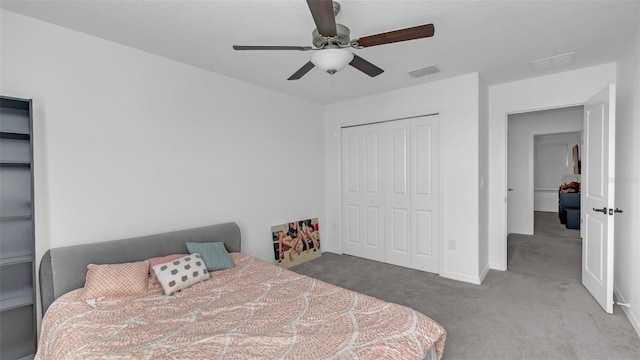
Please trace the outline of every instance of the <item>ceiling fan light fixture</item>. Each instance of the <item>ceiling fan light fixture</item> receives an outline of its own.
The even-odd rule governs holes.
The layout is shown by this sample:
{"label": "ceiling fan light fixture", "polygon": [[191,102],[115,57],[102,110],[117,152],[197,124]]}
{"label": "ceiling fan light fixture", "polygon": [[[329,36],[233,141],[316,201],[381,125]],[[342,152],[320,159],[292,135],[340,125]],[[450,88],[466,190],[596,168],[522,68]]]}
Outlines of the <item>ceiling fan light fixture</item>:
{"label": "ceiling fan light fixture", "polygon": [[320,69],[330,74],[334,74],[348,65],[352,61],[354,56],[351,52],[344,49],[338,49],[331,48],[327,49],[323,49],[316,52],[311,56],[311,62]]}

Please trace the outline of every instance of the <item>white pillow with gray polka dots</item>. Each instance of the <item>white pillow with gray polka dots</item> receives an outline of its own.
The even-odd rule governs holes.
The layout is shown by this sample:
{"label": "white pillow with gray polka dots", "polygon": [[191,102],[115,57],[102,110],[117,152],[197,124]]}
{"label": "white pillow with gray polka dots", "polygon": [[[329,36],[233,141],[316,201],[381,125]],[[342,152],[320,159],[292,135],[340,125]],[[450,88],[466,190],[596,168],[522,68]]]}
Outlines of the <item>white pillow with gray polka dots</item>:
{"label": "white pillow with gray polka dots", "polygon": [[153,266],[153,269],[163,289],[163,295],[173,295],[179,291],[190,287],[202,281],[210,279],[210,275],[204,262],[199,254],[195,253],[171,261]]}

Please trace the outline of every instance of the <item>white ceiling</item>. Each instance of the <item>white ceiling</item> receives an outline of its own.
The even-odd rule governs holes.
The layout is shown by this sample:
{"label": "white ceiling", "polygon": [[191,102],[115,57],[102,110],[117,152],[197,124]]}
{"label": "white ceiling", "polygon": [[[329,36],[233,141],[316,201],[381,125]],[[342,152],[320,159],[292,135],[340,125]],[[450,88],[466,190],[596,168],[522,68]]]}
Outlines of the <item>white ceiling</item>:
{"label": "white ceiling", "polygon": [[[638,25],[640,0],[626,1],[603,0],[599,1],[478,1],[342,0],[337,22],[350,27],[352,39],[387,31],[428,23],[435,24],[435,37],[352,51],[386,71],[373,79],[350,66],[332,76],[314,68],[297,82],[285,80],[309,60],[311,52],[287,51],[234,51],[231,45],[311,45],[311,32],[315,26],[305,0],[220,1],[168,0],[122,0],[26,1],[1,0],[0,5],[4,9],[46,21],[281,92],[323,104],[331,103],[478,71],[484,82],[490,85],[615,61],[628,42],[629,35]],[[576,51],[575,64],[550,70],[533,71],[529,61]],[[409,77],[408,72],[436,64],[441,69],[440,73],[420,78]]]}

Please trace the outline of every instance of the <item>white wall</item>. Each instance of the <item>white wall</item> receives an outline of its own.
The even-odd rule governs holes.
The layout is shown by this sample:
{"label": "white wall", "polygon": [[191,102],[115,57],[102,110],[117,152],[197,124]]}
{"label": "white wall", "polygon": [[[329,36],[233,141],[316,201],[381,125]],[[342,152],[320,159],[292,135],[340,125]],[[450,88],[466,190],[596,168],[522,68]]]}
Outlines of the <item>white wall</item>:
{"label": "white wall", "polygon": [[[440,275],[446,277],[479,284],[479,219],[478,162],[479,82],[478,73],[462,76],[338,103],[325,107],[325,160],[327,189],[326,218],[330,228],[330,236],[325,249],[341,253],[340,233],[341,225],[340,127],[383,121],[436,113],[440,114],[443,174],[442,189],[443,193],[441,211],[442,218],[441,269]],[[443,244],[450,239],[457,242],[456,250],[450,250]]]}
{"label": "white wall", "polygon": [[[581,148],[581,132],[572,132],[571,133],[540,135],[534,137],[534,211],[554,212],[558,212],[558,204],[559,200],[558,187],[562,184],[571,180],[562,181],[565,175],[575,175],[576,180],[579,176],[574,174],[574,165],[577,165],[573,157],[573,147],[577,145],[580,152]],[[583,122],[582,115],[580,111],[578,120],[581,124]]]}
{"label": "white wall", "polygon": [[[640,160],[640,91],[640,25],[637,25],[635,33],[629,34],[630,38],[626,53],[618,62],[616,121],[616,193],[615,204],[625,212],[615,217],[614,281],[614,290],[619,301],[631,304],[631,309],[622,308],[629,318],[636,331],[640,336]],[[640,7],[637,15],[640,19]]]}
{"label": "white wall", "polygon": [[489,147],[490,173],[489,206],[492,210],[489,215],[489,261],[492,269],[507,270],[507,248],[506,237],[507,233],[506,220],[507,216],[505,199],[507,191],[506,180],[506,121],[509,114],[580,105],[607,85],[616,81],[616,63],[611,63],[602,65],[514,82],[496,85],[489,88]]}
{"label": "white wall", "polygon": [[243,252],[274,262],[270,226],[299,218],[319,217],[322,226],[324,203],[324,139],[321,106],[130,48],[2,10],[1,14],[1,94],[34,99],[34,123],[37,261],[51,247],[108,240],[231,221],[239,222],[243,239]]}
{"label": "white wall", "polygon": [[[515,114],[508,115],[508,187],[514,190],[508,193],[509,199],[509,205],[507,232],[520,234],[533,235],[534,231],[534,141],[535,135],[576,132],[581,131],[583,126],[583,110],[581,106]],[[555,189],[556,202],[555,206],[557,212],[557,189],[561,182],[562,175],[559,175]]]}

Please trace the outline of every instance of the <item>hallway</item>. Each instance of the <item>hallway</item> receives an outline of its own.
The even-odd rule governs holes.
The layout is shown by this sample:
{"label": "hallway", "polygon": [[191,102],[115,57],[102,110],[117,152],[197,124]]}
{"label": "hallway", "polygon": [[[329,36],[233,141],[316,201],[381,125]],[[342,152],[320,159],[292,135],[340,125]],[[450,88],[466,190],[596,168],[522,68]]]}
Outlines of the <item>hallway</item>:
{"label": "hallway", "polygon": [[534,236],[515,234],[510,234],[508,238],[508,270],[529,275],[548,277],[555,279],[563,279],[581,282],[581,271],[582,243],[579,230],[568,229],[559,221],[558,214],[553,212],[535,212],[534,226]]}

